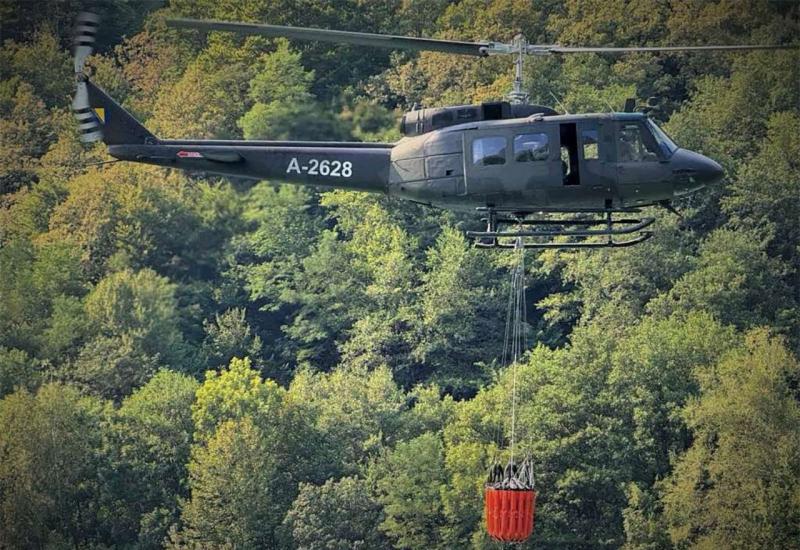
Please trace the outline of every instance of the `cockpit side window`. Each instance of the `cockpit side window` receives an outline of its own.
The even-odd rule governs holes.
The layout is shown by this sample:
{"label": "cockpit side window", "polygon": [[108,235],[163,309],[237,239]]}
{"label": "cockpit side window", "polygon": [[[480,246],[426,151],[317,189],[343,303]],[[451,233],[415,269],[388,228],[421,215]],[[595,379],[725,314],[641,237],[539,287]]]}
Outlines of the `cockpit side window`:
{"label": "cockpit side window", "polygon": [[623,123],[620,127],[618,141],[618,161],[623,162],[658,161],[657,151],[642,138],[641,129],[638,123]]}
{"label": "cockpit side window", "polygon": [[485,166],[492,165],[500,165],[506,163],[506,138],[501,136],[488,136],[477,138],[473,141],[472,148],[472,152],[473,164]]}

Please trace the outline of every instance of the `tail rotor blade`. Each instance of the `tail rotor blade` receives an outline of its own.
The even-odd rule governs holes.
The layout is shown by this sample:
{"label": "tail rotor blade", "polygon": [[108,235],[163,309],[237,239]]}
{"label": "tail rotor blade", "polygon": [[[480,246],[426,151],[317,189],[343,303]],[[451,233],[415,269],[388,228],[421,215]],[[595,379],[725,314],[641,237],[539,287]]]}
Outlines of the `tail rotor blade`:
{"label": "tail rotor blade", "polygon": [[102,130],[96,114],[91,108],[89,100],[88,88],[86,82],[78,80],[76,93],[72,105],[74,115],[79,124],[80,140],[85,143],[90,143],[98,141],[102,138]]}
{"label": "tail rotor blade", "polygon": [[78,122],[81,142],[90,143],[102,139],[102,132],[98,116],[92,109],[90,104],[88,87],[86,83],[87,77],[84,73],[84,68],[86,60],[93,52],[100,19],[95,13],[83,12],[77,16],[74,39],[74,67],[77,86],[72,105],[73,114]]}
{"label": "tail rotor blade", "polygon": [[75,34],[73,43],[74,47],[74,68],[76,74],[82,74],[86,59],[93,53],[95,41],[100,19],[95,13],[83,12],[78,15],[76,23]]}

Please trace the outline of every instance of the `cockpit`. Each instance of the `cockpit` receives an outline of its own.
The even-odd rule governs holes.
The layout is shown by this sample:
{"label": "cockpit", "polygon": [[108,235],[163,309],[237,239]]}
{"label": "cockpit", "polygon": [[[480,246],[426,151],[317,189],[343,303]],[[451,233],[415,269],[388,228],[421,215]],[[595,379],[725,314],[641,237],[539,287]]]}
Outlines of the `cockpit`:
{"label": "cockpit", "polygon": [[668,160],[678,148],[665,132],[659,128],[657,124],[648,118],[640,120],[621,121],[618,128],[617,151],[618,162],[634,162]]}

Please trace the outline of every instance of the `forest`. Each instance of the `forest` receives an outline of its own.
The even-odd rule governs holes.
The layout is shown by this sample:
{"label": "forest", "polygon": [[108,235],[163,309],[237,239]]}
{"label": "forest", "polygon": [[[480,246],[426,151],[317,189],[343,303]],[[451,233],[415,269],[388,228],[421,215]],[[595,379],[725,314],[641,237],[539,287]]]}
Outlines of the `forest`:
{"label": "forest", "polygon": [[[398,118],[413,105],[440,106],[499,100],[511,89],[512,59],[479,59],[173,29],[164,17],[180,16],[470,40],[509,40],[521,31],[531,43],[602,46],[795,43],[800,35],[800,4],[790,0],[96,0],[0,0],[0,549],[53,548],[500,549],[485,533],[482,493],[489,461],[508,456],[510,369],[501,362],[513,253],[472,248],[463,232],[480,227],[479,216],[436,210],[380,195],[210,177],[108,160],[104,145],[82,145],[69,107],[75,85],[70,49],[74,16],[89,7],[102,17],[97,53],[89,60],[95,80],[160,138],[396,141]],[[538,495],[534,535],[519,548],[623,548],[628,550],[800,548],[800,58],[797,50],[752,52],[601,55],[537,58],[526,65],[524,83],[532,102],[572,113],[620,111],[626,97],[658,98],[651,115],[679,145],[718,160],[727,173],[722,183],[675,203],[681,217],[655,207],[656,233],[650,241],[627,249],[527,252],[527,352],[517,368],[517,448],[533,457]]]}

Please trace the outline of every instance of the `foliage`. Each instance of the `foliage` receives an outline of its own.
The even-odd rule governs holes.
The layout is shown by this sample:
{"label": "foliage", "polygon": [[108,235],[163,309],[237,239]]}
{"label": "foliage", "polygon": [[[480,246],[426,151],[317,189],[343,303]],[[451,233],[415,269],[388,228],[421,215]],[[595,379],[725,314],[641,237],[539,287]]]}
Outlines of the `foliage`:
{"label": "foliage", "polygon": [[0,531],[4,543],[13,547],[84,544],[92,541],[93,534],[99,525],[97,519],[99,471],[97,452],[100,444],[104,407],[97,399],[82,396],[75,389],[51,383],[41,388],[35,395],[23,390],[6,397],[0,402]]}
{"label": "foliage", "polygon": [[286,528],[290,530],[295,547],[299,549],[312,550],[382,549],[391,547],[377,528],[381,515],[381,507],[370,495],[364,480],[352,477],[346,477],[336,481],[330,480],[321,486],[306,484],[301,485],[299,493],[284,521]]}
{"label": "foliage", "polygon": [[798,352],[800,92],[796,51],[607,55],[531,58],[522,79],[532,101],[572,111],[619,109],[625,97],[657,97],[654,116],[682,146],[715,157],[727,171],[724,183],[676,202],[681,218],[657,210],[654,238],[625,250],[528,252],[528,350],[516,368],[500,365],[511,256],[472,249],[462,235],[479,222],[471,215],[436,210],[384,196],[199,176],[126,163],[91,165],[108,159],[104,146],[81,145],[72,114],[71,20],[88,6],[103,14],[97,53],[89,61],[95,79],[160,137],[396,141],[400,136],[394,122],[405,108],[499,100],[510,89],[511,58],[470,59],[433,52],[416,53],[221,33],[198,34],[166,27],[165,14],[456,39],[507,41],[521,31],[531,43],[607,46],[724,43],[796,43],[800,8],[792,3],[760,0],[597,1],[431,0],[322,2],[179,0],[133,3],[124,0],[0,2],[0,299],[0,547],[496,548],[483,531],[482,491],[488,462],[510,458],[512,386],[517,385],[514,449],[535,459],[538,499],[536,531],[528,547],[622,547],[630,549],[796,547],[798,536]]}
{"label": "foliage", "polygon": [[394,541],[397,548],[435,548],[441,546],[440,527],[444,522],[439,491],[444,486],[443,448],[440,436],[428,432],[408,442],[398,444],[396,448],[375,464],[370,473],[375,479],[376,498],[383,507],[385,518],[380,525],[381,530]]}
{"label": "foliage", "polygon": [[690,544],[700,547],[724,546],[731,548],[749,548],[775,545],[789,548],[796,545],[798,535],[800,492],[800,440],[797,386],[800,363],[789,353],[781,339],[772,337],[763,329],[749,333],[743,347],[731,352],[716,365],[698,372],[704,393],[689,404],[684,414],[694,436],[694,443],[678,461],[672,474],[663,484],[665,515],[673,542],[680,545]]}
{"label": "foliage", "polygon": [[181,517],[184,529],[172,539],[176,548],[186,545],[193,547],[272,547],[272,529],[279,520],[270,501],[274,496],[273,484],[279,473],[265,437],[248,416],[239,420],[223,421],[205,445],[194,449],[188,470],[191,499],[183,506]]}
{"label": "foliage", "polygon": [[228,364],[235,357],[243,357],[258,358],[262,349],[262,343],[259,336],[252,334],[252,330],[245,320],[245,311],[241,309],[231,309],[220,315],[216,315],[213,323],[208,321],[204,323],[206,338],[203,346],[207,359],[207,363],[212,366],[220,366]]}
{"label": "foliage", "polygon": [[386,446],[394,443],[401,428],[400,412],[405,408],[405,397],[392,379],[391,372],[385,367],[380,367],[370,372],[363,368],[343,366],[328,374],[315,374],[307,370],[296,373],[289,391],[292,399],[311,410],[316,427],[326,438],[326,446],[335,452],[331,467],[346,473],[356,473],[361,465]]}
{"label": "foliage", "polygon": [[193,430],[191,415],[191,407],[198,384],[190,377],[164,369],[152,377],[149,382],[124,400],[113,416],[106,432],[103,449],[107,459],[105,476],[108,521],[114,525],[112,537],[115,542],[129,541],[148,548],[160,548],[170,524],[177,519],[179,498],[187,496],[186,473]]}

